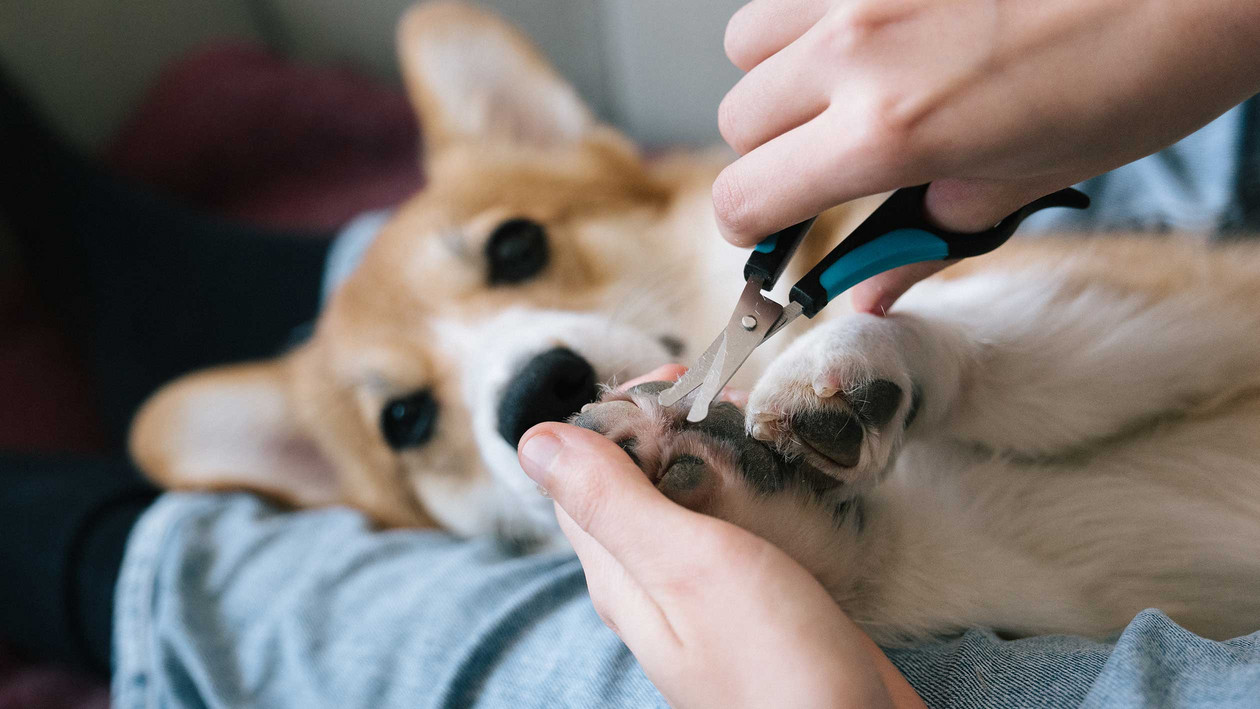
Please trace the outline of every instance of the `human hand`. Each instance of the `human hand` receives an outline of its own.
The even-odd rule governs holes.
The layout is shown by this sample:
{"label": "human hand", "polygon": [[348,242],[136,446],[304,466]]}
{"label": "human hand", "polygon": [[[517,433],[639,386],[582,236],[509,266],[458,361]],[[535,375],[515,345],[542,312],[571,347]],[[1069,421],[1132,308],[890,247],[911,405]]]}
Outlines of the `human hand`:
{"label": "human hand", "polygon": [[[746,247],[765,235],[849,200],[930,181],[926,210],[941,226],[956,231],[981,231],[1034,199],[1162,149],[1200,127],[1260,89],[1260,4],[1225,0],[1202,0],[1192,3],[1151,0],[1058,0],[1020,3],[995,0],[753,0],[733,16],[726,33],[726,53],[747,75],[728,93],[718,113],[722,135],[741,156],[714,182],[714,204],[722,231],[729,241]],[[917,264],[885,273],[853,289],[853,303],[861,311],[882,313],[913,283],[945,266],[940,262]]]}
{"label": "human hand", "polygon": [[[649,677],[674,707],[763,707],[922,706],[922,702],[874,643],[847,618],[822,587],[803,567],[765,540],[726,522],[690,511],[668,500],[616,444],[594,432],[551,422],[534,427],[521,439],[521,463],[527,473],[554,498],[557,517],[583,564],[593,604],[604,622],[622,638]],[[669,366],[636,381],[677,379],[683,369]]]}

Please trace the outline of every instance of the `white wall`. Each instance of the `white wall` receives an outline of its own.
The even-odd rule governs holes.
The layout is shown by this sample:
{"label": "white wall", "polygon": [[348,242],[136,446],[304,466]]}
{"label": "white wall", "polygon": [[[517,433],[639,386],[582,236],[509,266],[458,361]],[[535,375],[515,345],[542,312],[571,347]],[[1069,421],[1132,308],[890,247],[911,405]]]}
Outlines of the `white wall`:
{"label": "white wall", "polygon": [[[706,144],[720,140],[716,128],[716,104],[740,75],[723,55],[722,42],[727,18],[746,0],[478,0],[506,16],[536,40],[601,116],[618,124],[638,140],[652,144]],[[412,0],[369,0],[358,4],[355,12],[347,13],[345,0],[271,0],[283,21],[293,54],[310,60],[348,59],[382,77],[397,77],[392,41],[395,18]]]}
{"label": "white wall", "polygon": [[170,59],[211,38],[227,36],[257,39],[258,34],[246,0],[0,0],[0,60],[47,114],[54,117],[71,139],[83,146],[98,146],[124,119],[161,67]]}
{"label": "white wall", "polygon": [[[286,48],[296,57],[315,62],[344,61],[359,66],[376,76],[394,81],[399,78],[393,35],[397,18],[414,0],[365,0],[357,5],[354,12],[347,12],[347,0],[268,0],[281,20]],[[601,115],[611,118],[609,94],[606,84],[600,6],[596,0],[480,0],[480,4],[493,8],[525,31],[545,49],[563,73],[574,82]]]}
{"label": "white wall", "polygon": [[610,74],[615,86],[616,121],[641,142],[706,144],[720,141],[716,123],[717,106],[722,97],[741,75],[724,57],[723,40],[727,19],[746,0],[601,0],[606,20],[605,37]]}
{"label": "white wall", "polygon": [[[263,38],[303,61],[352,64],[386,80],[398,80],[393,42],[395,19],[412,0],[0,0],[0,58],[80,145],[95,146],[113,132],[164,63],[199,43],[218,37]],[[651,144],[716,143],[716,109],[718,101],[739,76],[722,54],[722,37],[727,17],[745,0],[479,0],[502,13],[535,38],[601,116],[617,124],[640,141]]]}

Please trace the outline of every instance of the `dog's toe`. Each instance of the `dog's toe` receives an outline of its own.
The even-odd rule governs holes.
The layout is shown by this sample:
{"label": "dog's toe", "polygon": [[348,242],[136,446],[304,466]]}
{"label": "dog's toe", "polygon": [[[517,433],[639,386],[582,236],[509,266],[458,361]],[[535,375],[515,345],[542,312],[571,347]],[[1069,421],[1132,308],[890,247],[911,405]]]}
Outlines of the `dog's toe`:
{"label": "dog's toe", "polygon": [[622,427],[642,418],[644,413],[631,401],[615,400],[585,405],[581,412],[570,420],[571,424],[593,431],[602,435],[607,435],[618,428]]}
{"label": "dog's toe", "polygon": [[698,490],[712,472],[706,462],[699,456],[688,454],[678,456],[666,467],[657,484],[659,490],[668,497],[678,502]]}

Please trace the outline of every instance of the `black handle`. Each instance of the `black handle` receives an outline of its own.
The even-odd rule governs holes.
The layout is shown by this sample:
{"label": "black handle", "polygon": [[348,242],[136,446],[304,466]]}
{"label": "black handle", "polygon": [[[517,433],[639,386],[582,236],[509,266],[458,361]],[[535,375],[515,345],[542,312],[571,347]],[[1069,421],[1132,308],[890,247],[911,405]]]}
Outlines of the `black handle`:
{"label": "black handle", "polygon": [[[1023,221],[1036,212],[1049,208],[1063,207],[1081,210],[1090,207],[1090,197],[1073,188],[1065,188],[1033,201],[1005,218],[990,230],[972,234],[953,232],[928,225],[926,228],[950,244],[947,259],[958,259],[981,255],[990,252],[1007,241],[1014,233]],[[925,204],[921,198],[920,203],[920,218],[927,223]],[[926,195],[926,185],[922,189]]]}
{"label": "black handle", "polygon": [[801,243],[812,227],[818,217],[813,217],[804,221],[779,231],[763,239],[754,249],[747,260],[744,271],[744,277],[746,281],[756,277],[761,278],[763,291],[772,289]]}
{"label": "black handle", "polygon": [[1036,200],[1003,219],[991,229],[977,233],[952,232],[934,225],[927,216],[925,202],[928,185],[899,189],[794,286],[790,298],[801,305],[806,316],[813,317],[834,298],[863,280],[896,267],[916,262],[965,258],[989,252],[1006,242],[1025,219],[1034,212],[1051,207],[1087,208],[1090,198],[1075,189],[1064,189]]}

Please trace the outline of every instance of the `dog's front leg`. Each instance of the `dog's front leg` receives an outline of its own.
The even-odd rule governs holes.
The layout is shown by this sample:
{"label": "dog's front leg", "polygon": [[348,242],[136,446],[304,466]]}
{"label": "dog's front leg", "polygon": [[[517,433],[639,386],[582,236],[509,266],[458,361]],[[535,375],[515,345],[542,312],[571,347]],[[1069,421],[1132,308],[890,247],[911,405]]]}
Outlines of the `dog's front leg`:
{"label": "dog's front leg", "polygon": [[1047,457],[1071,452],[1163,418],[1205,410],[1260,385],[1260,320],[1255,313],[1192,291],[1167,297],[1075,284],[1055,274],[1027,271],[1016,273],[984,273],[959,280],[924,282],[907,294],[889,318],[855,315],[820,324],[789,347],[770,367],[751,393],[747,423],[754,435],[818,462],[843,481],[876,483],[907,435],[940,435],[1007,455]]}

